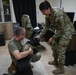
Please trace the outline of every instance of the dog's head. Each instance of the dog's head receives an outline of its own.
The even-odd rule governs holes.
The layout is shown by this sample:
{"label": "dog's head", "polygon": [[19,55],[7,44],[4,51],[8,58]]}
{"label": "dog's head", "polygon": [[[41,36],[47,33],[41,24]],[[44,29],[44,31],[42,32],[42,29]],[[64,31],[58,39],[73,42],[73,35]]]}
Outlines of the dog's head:
{"label": "dog's head", "polygon": [[26,42],[32,45],[33,46],[39,46],[40,44],[38,39],[37,38],[34,38],[30,39],[30,41]]}

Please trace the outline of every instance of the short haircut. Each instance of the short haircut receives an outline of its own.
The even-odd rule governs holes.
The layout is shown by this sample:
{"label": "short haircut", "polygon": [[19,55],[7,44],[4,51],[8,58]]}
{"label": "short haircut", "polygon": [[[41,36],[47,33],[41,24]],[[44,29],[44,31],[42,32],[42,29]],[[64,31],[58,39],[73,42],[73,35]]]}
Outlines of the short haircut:
{"label": "short haircut", "polygon": [[18,36],[21,34],[25,31],[26,31],[25,28],[22,27],[18,27],[15,31],[15,35]]}
{"label": "short haircut", "polygon": [[51,8],[51,6],[49,2],[47,1],[42,2],[39,6],[39,8],[41,11],[45,9]]}

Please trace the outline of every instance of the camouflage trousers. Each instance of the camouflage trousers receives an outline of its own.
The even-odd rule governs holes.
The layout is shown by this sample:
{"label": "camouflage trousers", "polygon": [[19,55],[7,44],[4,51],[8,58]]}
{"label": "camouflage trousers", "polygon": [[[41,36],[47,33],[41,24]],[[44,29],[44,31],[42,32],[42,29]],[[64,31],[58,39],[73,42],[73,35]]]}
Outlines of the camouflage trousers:
{"label": "camouflage trousers", "polygon": [[65,53],[68,46],[70,42],[70,39],[66,38],[62,38],[64,37],[53,40],[52,44],[53,56],[54,58],[58,60],[58,63],[65,64]]}

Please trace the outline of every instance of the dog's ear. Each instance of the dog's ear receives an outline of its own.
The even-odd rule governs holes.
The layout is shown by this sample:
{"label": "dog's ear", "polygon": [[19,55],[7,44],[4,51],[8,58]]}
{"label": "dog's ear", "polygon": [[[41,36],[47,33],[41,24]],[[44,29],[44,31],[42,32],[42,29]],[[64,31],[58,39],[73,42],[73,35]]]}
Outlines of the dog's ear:
{"label": "dog's ear", "polygon": [[40,44],[38,39],[37,38],[33,38],[32,40],[34,44],[34,46],[39,46]]}
{"label": "dog's ear", "polygon": [[30,39],[30,41],[26,42],[32,45],[33,46],[39,46],[40,44],[38,39],[37,38],[34,38]]}
{"label": "dog's ear", "polygon": [[34,42],[32,41],[34,40],[29,40],[31,41],[26,42],[33,46],[35,46]]}

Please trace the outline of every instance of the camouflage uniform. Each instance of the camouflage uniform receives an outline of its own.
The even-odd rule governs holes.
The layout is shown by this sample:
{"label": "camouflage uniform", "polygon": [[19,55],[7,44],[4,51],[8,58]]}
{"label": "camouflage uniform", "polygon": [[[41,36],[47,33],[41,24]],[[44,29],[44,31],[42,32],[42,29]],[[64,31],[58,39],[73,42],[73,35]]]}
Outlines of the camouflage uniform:
{"label": "camouflage uniform", "polygon": [[29,16],[24,14],[22,17],[21,21],[22,23],[22,27],[24,27],[25,28],[27,32],[26,33],[26,38],[30,38],[32,36],[33,32],[33,28],[31,24]]}
{"label": "camouflage uniform", "polygon": [[45,27],[40,34],[40,37],[42,37],[46,32],[49,28],[52,23],[55,27],[56,31],[52,38],[53,39],[52,44],[53,56],[58,58],[58,63],[65,64],[65,52],[70,41],[72,37],[73,31],[74,33],[74,28],[72,23],[68,16],[67,15],[64,11],[57,8],[52,8],[51,13],[49,16],[46,16],[46,26]]}

